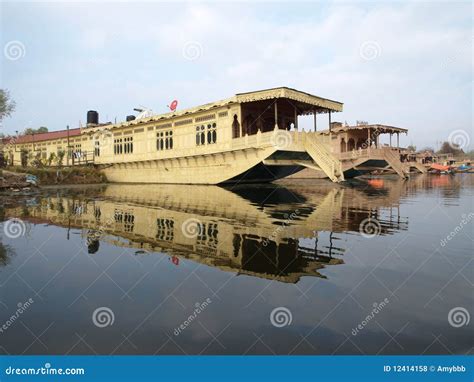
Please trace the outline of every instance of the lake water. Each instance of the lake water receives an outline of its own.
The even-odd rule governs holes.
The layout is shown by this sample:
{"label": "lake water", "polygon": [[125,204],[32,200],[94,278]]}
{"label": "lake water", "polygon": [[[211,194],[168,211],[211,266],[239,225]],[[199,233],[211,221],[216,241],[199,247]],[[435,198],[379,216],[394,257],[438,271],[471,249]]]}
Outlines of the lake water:
{"label": "lake water", "polygon": [[0,352],[7,354],[463,354],[473,353],[473,288],[473,175],[460,173],[454,177],[421,175],[406,181],[388,177],[353,182],[342,187],[322,180],[291,181],[287,184],[222,188],[213,186],[114,185],[43,190],[33,195],[2,196],[0,266]]}

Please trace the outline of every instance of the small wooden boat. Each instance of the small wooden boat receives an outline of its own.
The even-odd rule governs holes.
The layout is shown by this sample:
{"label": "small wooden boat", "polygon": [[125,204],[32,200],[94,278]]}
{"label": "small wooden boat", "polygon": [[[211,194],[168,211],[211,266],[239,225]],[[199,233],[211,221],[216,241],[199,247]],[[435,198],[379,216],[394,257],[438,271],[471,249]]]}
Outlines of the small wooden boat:
{"label": "small wooden boat", "polygon": [[474,173],[474,170],[472,166],[467,164],[462,164],[456,168],[455,171],[455,172],[464,173]]}
{"label": "small wooden boat", "polygon": [[454,174],[454,171],[452,167],[448,165],[441,165],[436,163],[432,163],[430,167],[429,172],[435,174],[439,175],[446,174]]}

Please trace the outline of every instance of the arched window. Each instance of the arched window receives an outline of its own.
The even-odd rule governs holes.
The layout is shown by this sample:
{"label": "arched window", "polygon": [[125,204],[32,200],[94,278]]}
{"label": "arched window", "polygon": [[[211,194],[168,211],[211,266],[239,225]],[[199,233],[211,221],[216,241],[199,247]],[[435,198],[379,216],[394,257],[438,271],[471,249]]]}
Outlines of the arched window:
{"label": "arched window", "polygon": [[240,122],[239,124],[237,115],[234,115],[233,117],[232,130],[232,137],[235,138],[239,138],[240,136]]}

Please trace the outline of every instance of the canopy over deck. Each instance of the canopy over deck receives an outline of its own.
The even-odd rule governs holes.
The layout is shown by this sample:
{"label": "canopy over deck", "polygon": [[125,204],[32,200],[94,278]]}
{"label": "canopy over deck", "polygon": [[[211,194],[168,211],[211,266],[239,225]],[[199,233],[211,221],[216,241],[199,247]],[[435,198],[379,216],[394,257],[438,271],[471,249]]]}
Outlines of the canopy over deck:
{"label": "canopy over deck", "polygon": [[244,103],[268,100],[275,100],[281,98],[291,100],[293,105],[298,109],[298,115],[303,115],[333,112],[342,112],[343,108],[343,103],[323,98],[307,93],[286,87],[278,87],[280,88],[275,88],[244,93],[239,93],[235,96],[237,103]]}
{"label": "canopy over deck", "polygon": [[[360,130],[366,130],[368,129],[376,131],[383,134],[386,133],[394,134],[397,133],[407,133],[409,129],[400,128],[392,126],[385,125],[379,124],[363,124],[352,126],[343,125],[340,123],[334,122],[331,128],[331,132],[334,133],[353,131]],[[327,129],[325,132],[329,132]]]}

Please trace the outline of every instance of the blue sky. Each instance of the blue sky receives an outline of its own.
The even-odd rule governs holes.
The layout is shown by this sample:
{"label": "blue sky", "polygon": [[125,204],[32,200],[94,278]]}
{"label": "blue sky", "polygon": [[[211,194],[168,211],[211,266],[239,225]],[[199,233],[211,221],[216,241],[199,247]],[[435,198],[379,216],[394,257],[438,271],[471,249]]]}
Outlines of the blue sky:
{"label": "blue sky", "polygon": [[[357,119],[409,128],[409,135],[400,139],[403,145],[414,143],[420,148],[447,139],[451,132],[464,129],[472,145],[472,3],[438,2],[384,2],[380,3],[336,2],[221,3],[215,2],[172,3],[154,2],[65,2],[43,3],[9,2],[1,4],[1,87],[9,89],[17,104],[16,113],[3,122],[2,132],[11,133],[29,127],[47,126],[51,130],[78,126],[81,120],[84,124],[87,109],[99,110],[101,121],[123,120],[138,105],[149,107],[157,113],[165,112],[171,100],[178,99],[180,109],[232,96],[236,93],[278,86],[287,86],[343,102],[345,112],[336,114],[332,119],[354,123]],[[310,119],[300,122],[303,127],[310,127]]]}

